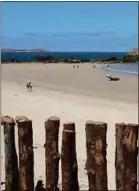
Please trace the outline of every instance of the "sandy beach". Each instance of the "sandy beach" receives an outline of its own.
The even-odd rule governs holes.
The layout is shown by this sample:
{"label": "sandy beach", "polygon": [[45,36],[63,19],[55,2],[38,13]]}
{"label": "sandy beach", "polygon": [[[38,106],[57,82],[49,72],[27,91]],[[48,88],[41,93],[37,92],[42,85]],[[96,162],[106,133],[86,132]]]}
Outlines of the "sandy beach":
{"label": "sandy beach", "polygon": [[[85,122],[88,120],[103,121],[108,124],[107,139],[108,149],[107,147],[108,177],[108,190],[115,190],[115,168],[114,164],[115,156],[115,123],[119,122],[132,123],[138,123],[138,76],[112,73],[101,70],[100,66],[95,68],[90,64],[80,64],[79,68],[73,68],[73,64],[47,64],[43,65],[38,63],[36,64],[2,64],[1,68],[2,68],[1,76],[2,82],[2,102],[1,111],[3,115],[9,115],[13,117],[21,115],[24,115],[33,120],[33,130],[34,146],[37,146],[37,149],[34,149],[35,163],[34,169],[35,177],[35,184],[38,179],[42,179],[45,183],[45,151],[43,146],[45,141],[45,135],[44,122],[51,116],[56,116],[60,118],[60,124],[59,150],[61,153],[61,141],[62,139],[61,134],[63,127],[63,123],[68,122],[75,122],[76,126],[77,157],[78,163],[78,169],[80,188],[82,190],[88,189],[88,179],[84,168],[86,160]],[[1,152],[2,181],[4,181],[4,152],[3,129],[1,128],[1,143],[2,154]],[[115,82],[107,81],[105,77],[107,73],[120,77],[120,81]],[[33,92],[27,92],[25,85],[27,81],[31,81],[33,84]],[[16,147],[17,145],[17,128],[16,130]],[[61,185],[61,175],[59,178],[59,182]]]}

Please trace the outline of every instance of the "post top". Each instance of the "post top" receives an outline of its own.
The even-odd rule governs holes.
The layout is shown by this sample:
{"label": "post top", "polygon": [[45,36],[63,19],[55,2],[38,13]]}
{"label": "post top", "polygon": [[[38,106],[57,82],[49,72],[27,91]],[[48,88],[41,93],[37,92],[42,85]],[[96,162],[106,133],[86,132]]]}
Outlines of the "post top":
{"label": "post top", "polygon": [[28,121],[28,118],[25,116],[16,116],[15,120],[18,124],[20,122],[24,122]]}
{"label": "post top", "polygon": [[48,120],[55,121],[59,121],[60,119],[59,118],[55,116],[51,116]]}
{"label": "post top", "polygon": [[95,125],[106,125],[106,123],[101,121],[97,121],[96,123],[95,121]]}
{"label": "post top", "polygon": [[86,123],[87,124],[95,124],[95,121],[91,120],[87,120]]}
{"label": "post top", "polygon": [[124,122],[120,122],[115,124],[120,126],[122,125],[125,126],[126,124]]}
{"label": "post top", "polygon": [[64,123],[64,125],[75,125],[75,123],[73,122],[68,122]]}
{"label": "post top", "polygon": [[139,127],[139,124],[133,123],[128,123],[127,126],[134,127]]}
{"label": "post top", "polygon": [[14,118],[13,118],[9,116],[5,116],[4,118],[4,122],[9,123],[15,123]]}
{"label": "post top", "polygon": [[100,125],[107,124],[105,122],[99,121],[88,120],[87,119],[86,124],[91,124]]}

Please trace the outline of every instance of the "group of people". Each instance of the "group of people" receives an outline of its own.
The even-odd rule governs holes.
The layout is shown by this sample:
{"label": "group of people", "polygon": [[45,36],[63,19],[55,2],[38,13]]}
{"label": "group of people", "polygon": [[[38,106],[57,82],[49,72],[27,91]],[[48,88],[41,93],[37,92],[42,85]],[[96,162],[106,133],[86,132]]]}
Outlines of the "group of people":
{"label": "group of people", "polygon": [[[76,66],[74,64],[73,68],[75,68]],[[79,69],[79,65],[77,65],[77,69],[78,67]]]}
{"label": "group of people", "polygon": [[26,87],[27,87],[27,91],[30,92],[32,91],[33,85],[31,82],[27,82]]}

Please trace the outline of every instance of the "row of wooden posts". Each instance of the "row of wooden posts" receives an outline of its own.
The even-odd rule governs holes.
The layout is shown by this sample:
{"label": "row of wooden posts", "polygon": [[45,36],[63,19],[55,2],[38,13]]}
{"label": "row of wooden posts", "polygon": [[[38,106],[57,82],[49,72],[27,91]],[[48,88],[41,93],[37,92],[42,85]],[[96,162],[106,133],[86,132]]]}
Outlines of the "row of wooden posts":
{"label": "row of wooden posts", "polygon": [[[15,120],[8,116],[3,123],[4,130],[5,152],[5,191],[34,191],[34,162],[33,139],[33,134],[32,121],[23,116],[16,117]],[[79,191],[78,172],[78,165],[76,155],[76,142],[75,123],[67,123],[63,125],[62,146],[60,155],[58,146],[59,138],[60,119],[56,117],[50,117],[45,123],[45,169],[46,182],[45,189],[47,191],[58,191],[59,167],[59,161],[61,158],[62,186],[62,191]],[[137,145],[138,135],[138,124],[131,124],[117,123],[115,128],[116,136],[115,162],[116,184],[116,190],[137,190],[137,159],[138,149]],[[86,137],[86,148],[87,158],[85,166],[87,171],[88,179],[89,191],[100,190],[108,190],[107,165],[107,143],[106,139],[107,131],[107,124],[102,122],[87,121],[85,125]],[[18,159],[15,147],[15,136],[14,132],[15,128],[15,123],[17,124],[18,132],[19,161],[19,166],[18,163]]]}

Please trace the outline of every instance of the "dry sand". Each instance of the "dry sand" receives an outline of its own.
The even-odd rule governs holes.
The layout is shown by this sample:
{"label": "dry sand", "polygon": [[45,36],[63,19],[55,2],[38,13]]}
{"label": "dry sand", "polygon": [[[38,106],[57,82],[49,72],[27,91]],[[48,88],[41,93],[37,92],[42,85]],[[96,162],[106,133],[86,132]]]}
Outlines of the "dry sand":
{"label": "dry sand", "polygon": [[[77,153],[80,189],[88,189],[88,180],[84,169],[86,158],[85,124],[86,120],[102,121],[107,122],[108,126],[107,139],[108,146],[107,150],[108,172],[108,189],[115,189],[115,168],[114,164],[115,150],[115,122],[123,122],[127,123],[129,122],[138,123],[138,80],[137,76],[132,76],[120,74],[111,74],[120,77],[120,81],[114,82],[107,81],[105,78],[106,73],[99,68],[93,68],[93,66],[88,64],[84,65],[81,64],[79,68],[74,69],[72,64],[48,64],[44,65],[38,64],[2,64],[2,114],[9,115],[13,117],[21,115],[24,115],[33,120],[34,146],[37,146],[37,149],[34,149],[35,161],[35,184],[38,179],[42,179],[45,183],[45,152],[43,146],[45,139],[44,121],[51,116],[58,116],[61,121],[59,143],[59,150],[61,150],[61,135],[63,122],[75,122],[76,124]],[[2,181],[4,181],[4,155],[3,134],[2,130],[1,142],[2,156]],[[33,92],[27,92],[25,85],[27,81],[31,81],[34,85]],[[59,181],[61,184],[61,175]],[[16,144],[17,142],[17,135],[16,137]]]}

